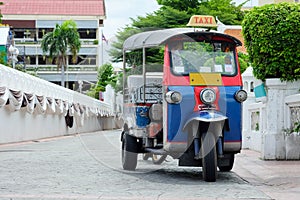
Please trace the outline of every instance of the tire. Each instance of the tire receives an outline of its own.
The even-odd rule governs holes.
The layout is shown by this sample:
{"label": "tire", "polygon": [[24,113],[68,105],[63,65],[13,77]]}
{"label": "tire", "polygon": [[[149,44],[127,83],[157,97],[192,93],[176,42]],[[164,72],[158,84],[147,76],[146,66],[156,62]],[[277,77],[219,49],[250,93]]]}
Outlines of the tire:
{"label": "tire", "polygon": [[207,182],[214,182],[216,181],[217,173],[217,162],[216,145],[216,141],[213,134],[211,133],[203,133],[201,137],[201,142],[202,146],[201,150],[202,156],[202,166],[203,176],[203,180]]}
{"label": "tire", "polygon": [[162,164],[165,160],[167,156],[168,155],[157,155],[153,154],[152,157],[152,162],[157,165],[158,165]]}
{"label": "tire", "polygon": [[128,170],[133,171],[136,169],[137,163],[137,153],[138,145],[137,140],[134,136],[128,135],[130,134],[125,133],[122,139],[122,165],[124,170]]}
{"label": "tire", "polygon": [[229,158],[229,165],[227,166],[220,166],[218,167],[221,172],[228,172],[232,170],[234,164],[235,154],[230,154],[228,160]]}

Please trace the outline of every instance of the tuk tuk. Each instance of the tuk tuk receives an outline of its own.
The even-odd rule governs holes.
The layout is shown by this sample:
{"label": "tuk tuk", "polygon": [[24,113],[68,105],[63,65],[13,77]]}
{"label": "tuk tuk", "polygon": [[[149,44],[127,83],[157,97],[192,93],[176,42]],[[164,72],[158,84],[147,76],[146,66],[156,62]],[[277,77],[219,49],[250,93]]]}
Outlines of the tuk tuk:
{"label": "tuk tuk", "polygon": [[[136,170],[138,153],[145,155],[145,159],[151,155],[157,165],[161,163],[167,155],[179,160],[178,165],[202,167],[203,180],[210,182],[216,181],[217,175],[217,168],[222,172],[231,170],[234,163],[235,154],[240,152],[242,144],[242,102],[246,100],[247,94],[242,88],[242,82],[236,47],[241,45],[240,41],[234,37],[213,30],[189,28],[175,28],[138,33],[128,38],[123,45],[123,107],[123,117],[124,123],[121,136],[122,148],[122,165],[124,170]],[[142,49],[142,69],[139,74],[126,74],[126,54],[137,49]],[[164,52],[163,65],[154,67],[146,64],[146,49],[160,46]],[[194,22],[211,23],[212,19],[207,16],[197,16]]]}

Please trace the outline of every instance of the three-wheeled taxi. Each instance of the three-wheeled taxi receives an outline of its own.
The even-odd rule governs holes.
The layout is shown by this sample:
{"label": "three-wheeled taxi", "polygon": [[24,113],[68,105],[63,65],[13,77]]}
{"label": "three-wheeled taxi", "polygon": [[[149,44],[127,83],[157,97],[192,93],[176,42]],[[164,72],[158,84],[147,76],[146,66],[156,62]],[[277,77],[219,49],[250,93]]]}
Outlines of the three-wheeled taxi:
{"label": "three-wheeled taxi", "polygon": [[[137,154],[160,156],[156,162],[160,164],[167,155],[179,160],[179,166],[195,166],[202,167],[203,179],[210,182],[216,181],[218,167],[220,171],[230,171],[233,166],[235,154],[240,152],[242,139],[241,134],[241,118],[242,102],[246,100],[247,94],[242,88],[242,83],[238,60],[236,47],[242,44],[239,40],[231,36],[214,31],[210,31],[206,29],[181,28],[179,29],[168,29],[144,32],[131,36],[124,42],[123,49],[124,70],[123,83],[124,106],[123,111],[124,127],[121,135],[122,147],[122,165],[125,170],[135,170],[137,165]],[[142,70],[130,70],[130,74],[126,74],[126,54],[140,48],[143,53],[142,59],[143,63]],[[164,55],[164,64],[159,66],[146,65],[146,49],[163,45]],[[200,15],[196,21],[207,22],[212,20],[206,16],[202,20]],[[134,71],[141,73],[132,73]]]}

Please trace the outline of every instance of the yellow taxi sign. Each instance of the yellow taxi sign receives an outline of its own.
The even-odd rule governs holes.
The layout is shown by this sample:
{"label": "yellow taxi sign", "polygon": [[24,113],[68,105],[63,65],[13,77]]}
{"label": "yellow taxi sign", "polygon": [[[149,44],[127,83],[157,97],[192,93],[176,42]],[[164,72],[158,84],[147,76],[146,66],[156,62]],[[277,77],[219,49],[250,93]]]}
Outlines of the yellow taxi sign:
{"label": "yellow taxi sign", "polygon": [[193,15],[190,19],[188,24],[186,25],[188,26],[192,26],[209,27],[217,27],[217,25],[214,17],[213,16],[205,15]]}

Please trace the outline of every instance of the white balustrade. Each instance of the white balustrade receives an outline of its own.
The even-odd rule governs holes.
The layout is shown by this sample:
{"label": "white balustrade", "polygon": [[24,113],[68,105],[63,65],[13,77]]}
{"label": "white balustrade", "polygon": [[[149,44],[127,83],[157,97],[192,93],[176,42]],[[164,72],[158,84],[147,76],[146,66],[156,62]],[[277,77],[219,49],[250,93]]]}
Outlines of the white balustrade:
{"label": "white balustrade", "polygon": [[[49,82],[0,64],[0,124],[1,130],[0,143],[16,142],[34,139],[57,136],[99,130],[104,127],[103,123],[111,117],[113,117],[113,106],[85,95]],[[65,118],[74,118],[74,125],[67,126]]]}

